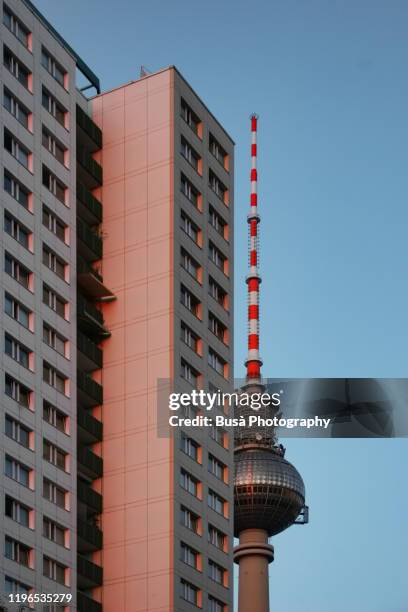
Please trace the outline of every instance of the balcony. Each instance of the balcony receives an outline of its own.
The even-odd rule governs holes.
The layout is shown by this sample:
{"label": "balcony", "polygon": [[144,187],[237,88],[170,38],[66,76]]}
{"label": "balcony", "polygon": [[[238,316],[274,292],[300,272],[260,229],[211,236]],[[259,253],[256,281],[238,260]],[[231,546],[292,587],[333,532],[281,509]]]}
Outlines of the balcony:
{"label": "balcony", "polygon": [[80,182],[86,185],[91,190],[101,186],[103,181],[103,173],[102,168],[98,162],[93,159],[90,153],[82,146],[78,142],[76,155],[77,163],[77,176]]}
{"label": "balcony", "polygon": [[102,132],[98,126],[93,121],[86,112],[83,111],[81,107],[77,105],[76,110],[77,133],[80,141],[87,145],[87,148],[93,152],[102,148]]}
{"label": "balcony", "polygon": [[103,569],[91,561],[82,556],[78,554],[77,557],[77,585],[79,589],[89,589],[97,587],[102,585],[103,577]]}
{"label": "balcony", "polygon": [[78,204],[77,211],[81,218],[91,225],[101,224],[103,216],[102,205],[100,201],[92,195],[92,193],[81,182],[77,182],[76,192]]}
{"label": "balcony", "polygon": [[102,312],[80,294],[78,292],[77,299],[77,309],[78,323],[83,331],[90,334],[100,334],[107,338],[110,334],[109,332],[104,326],[104,321]]}
{"label": "balcony", "polygon": [[92,340],[80,331],[78,330],[77,336],[78,362],[78,367],[85,372],[91,372],[98,369],[101,369],[103,364],[103,352]]}
{"label": "balcony", "polygon": [[82,474],[92,479],[96,479],[102,477],[103,473],[103,462],[102,458],[95,454],[95,453],[85,446],[79,445],[77,449],[77,453],[78,469]]}
{"label": "balcony", "polygon": [[103,423],[97,419],[83,408],[78,405],[77,414],[77,421],[78,441],[84,444],[91,444],[102,441],[103,431]]}
{"label": "balcony", "polygon": [[102,604],[96,601],[78,590],[77,595],[77,612],[102,612]]}
{"label": "balcony", "polygon": [[101,549],[103,544],[103,533],[96,525],[82,520],[78,518],[77,523],[78,551],[86,553],[92,552]]}
{"label": "balcony", "polygon": [[78,404],[81,406],[90,408],[99,405],[103,403],[103,387],[84,372],[78,369],[77,372],[77,396]]}
{"label": "balcony", "polygon": [[96,232],[92,231],[86,223],[79,218],[77,218],[77,227],[78,249],[80,255],[87,260],[92,262],[102,258],[103,248],[103,243],[101,237]]}
{"label": "balcony", "polygon": [[77,260],[77,281],[82,290],[90,297],[97,300],[110,301],[116,298],[114,295],[103,283],[102,277],[97,270],[92,267],[84,258],[78,255]]}
{"label": "balcony", "polygon": [[82,480],[78,479],[77,484],[77,494],[78,500],[84,504],[92,511],[96,514],[101,514],[103,505],[103,499],[101,495]]}

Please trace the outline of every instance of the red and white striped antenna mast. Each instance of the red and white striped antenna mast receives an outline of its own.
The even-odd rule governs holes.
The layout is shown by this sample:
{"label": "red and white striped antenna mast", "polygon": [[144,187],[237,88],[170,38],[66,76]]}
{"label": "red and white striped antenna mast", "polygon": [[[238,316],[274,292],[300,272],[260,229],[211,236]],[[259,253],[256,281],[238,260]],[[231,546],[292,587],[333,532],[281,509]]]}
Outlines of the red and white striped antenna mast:
{"label": "red and white striped antenna mast", "polygon": [[251,122],[251,133],[252,137],[251,146],[251,168],[250,179],[251,183],[250,206],[250,211],[247,218],[249,230],[249,273],[246,280],[248,287],[248,355],[245,364],[247,371],[247,382],[260,382],[262,361],[259,352],[259,291],[261,280],[258,267],[259,261],[259,245],[258,226],[260,219],[257,208],[258,204],[257,183],[257,129],[258,115],[252,114],[250,118]]}

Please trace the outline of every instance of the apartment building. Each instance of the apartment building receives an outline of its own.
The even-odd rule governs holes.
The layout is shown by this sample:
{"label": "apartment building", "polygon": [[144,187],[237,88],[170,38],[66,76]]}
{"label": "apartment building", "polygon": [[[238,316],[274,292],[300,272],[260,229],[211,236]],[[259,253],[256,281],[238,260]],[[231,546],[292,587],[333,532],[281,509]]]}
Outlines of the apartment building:
{"label": "apartment building", "polygon": [[[233,141],[176,69],[171,67],[101,94],[98,78],[28,0],[10,0],[2,3],[1,43],[2,47],[0,127],[4,143],[0,159],[2,178],[1,286],[2,446],[0,465],[0,537],[4,542],[0,568],[0,593],[71,593],[71,603],[30,602],[35,610],[75,610],[91,612],[128,610],[185,611],[201,608],[210,612],[232,611],[233,449],[228,434],[219,431],[177,432],[173,438],[157,435],[157,379],[171,378],[175,390],[232,388],[233,232]],[[85,78],[90,88],[81,91],[78,84]]]}

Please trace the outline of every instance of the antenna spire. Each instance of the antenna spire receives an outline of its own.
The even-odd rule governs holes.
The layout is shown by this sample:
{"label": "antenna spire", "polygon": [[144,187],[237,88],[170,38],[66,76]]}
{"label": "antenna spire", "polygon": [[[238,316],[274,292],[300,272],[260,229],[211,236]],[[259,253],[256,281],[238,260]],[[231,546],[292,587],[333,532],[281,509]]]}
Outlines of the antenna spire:
{"label": "antenna spire", "polygon": [[247,382],[251,382],[260,381],[262,361],[259,354],[259,291],[261,280],[258,269],[259,257],[258,248],[259,244],[258,227],[260,220],[257,210],[257,129],[258,115],[252,114],[250,118],[252,139],[251,144],[251,166],[250,179],[251,183],[250,206],[250,211],[247,218],[249,230],[249,273],[246,280],[248,287],[248,355],[245,364],[247,371]]}

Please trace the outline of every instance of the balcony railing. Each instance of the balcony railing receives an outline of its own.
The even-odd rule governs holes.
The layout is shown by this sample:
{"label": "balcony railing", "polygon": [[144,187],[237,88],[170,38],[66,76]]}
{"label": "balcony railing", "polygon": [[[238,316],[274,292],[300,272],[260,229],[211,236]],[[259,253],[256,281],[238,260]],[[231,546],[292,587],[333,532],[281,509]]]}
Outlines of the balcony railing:
{"label": "balcony railing", "polygon": [[86,249],[86,255],[92,260],[102,259],[103,247],[103,243],[101,238],[98,234],[91,230],[87,224],[79,218],[77,218],[77,236],[79,240],[83,242]]}
{"label": "balcony railing", "polygon": [[87,114],[83,111],[81,107],[77,105],[76,110],[76,116],[77,124],[87,135],[91,139],[95,145],[97,149],[102,149],[102,132],[100,129]]}
{"label": "balcony railing", "polygon": [[89,549],[97,550],[102,548],[103,540],[103,533],[97,526],[77,518],[77,532],[78,538],[80,538],[90,545]]}
{"label": "balcony railing", "polygon": [[[77,151],[76,157],[78,162],[86,172],[88,175],[93,187],[102,185],[103,179],[103,172],[102,168],[99,163],[95,161],[89,153],[83,148],[79,147]],[[93,184],[96,183],[96,185]]]}
{"label": "balcony railing", "polygon": [[[103,403],[103,387],[84,372],[81,370],[77,370],[77,384],[78,390],[87,396],[86,401],[87,405],[94,406],[98,405]],[[81,397],[80,402],[81,404]]]}
{"label": "balcony railing", "polygon": [[98,602],[86,595],[80,591],[77,592],[77,612],[102,612],[102,604]]}
{"label": "balcony railing", "polygon": [[77,184],[77,197],[78,201],[82,204],[85,209],[86,213],[86,217],[88,221],[95,224],[97,223],[101,223],[103,215],[102,205],[100,201],[92,195],[92,194],[82,183],[78,181]]}
{"label": "balcony railing", "polygon": [[[78,582],[85,582],[90,584],[92,588],[92,586],[101,586],[103,579],[103,568],[90,561],[81,555],[77,555],[77,564]],[[83,580],[81,581],[81,576]]]}
{"label": "balcony railing", "polygon": [[102,510],[103,503],[103,499],[101,495],[87,484],[82,481],[78,479],[77,484],[77,492],[78,500],[86,505],[97,514],[101,514]]}
{"label": "balcony railing", "polygon": [[91,362],[96,366],[92,369],[98,369],[102,368],[103,362],[103,351],[89,338],[84,334],[78,330],[77,335],[77,347],[80,352]]}
{"label": "balcony railing", "polygon": [[90,414],[84,409],[78,406],[77,413],[77,423],[78,427],[85,431],[86,437],[89,441],[91,443],[102,440],[103,432],[103,423]]}
{"label": "balcony railing", "polygon": [[86,274],[95,276],[100,283],[104,282],[103,281],[103,278],[100,273],[87,262],[84,258],[79,255],[77,257],[77,274]]}
{"label": "balcony railing", "polygon": [[81,295],[79,293],[77,302],[78,312],[79,315],[85,315],[90,317],[101,325],[104,323],[103,317],[103,313]]}
{"label": "balcony railing", "polygon": [[82,257],[78,253],[77,258],[77,278],[78,284],[86,295],[94,299],[99,300],[97,299],[111,300],[115,299],[114,294],[104,285],[103,278],[98,270],[93,267]]}
{"label": "balcony railing", "polygon": [[103,462],[102,458],[97,455],[85,446],[79,445],[77,449],[77,459],[79,464],[83,467],[85,472],[92,478],[100,478],[103,474]]}

